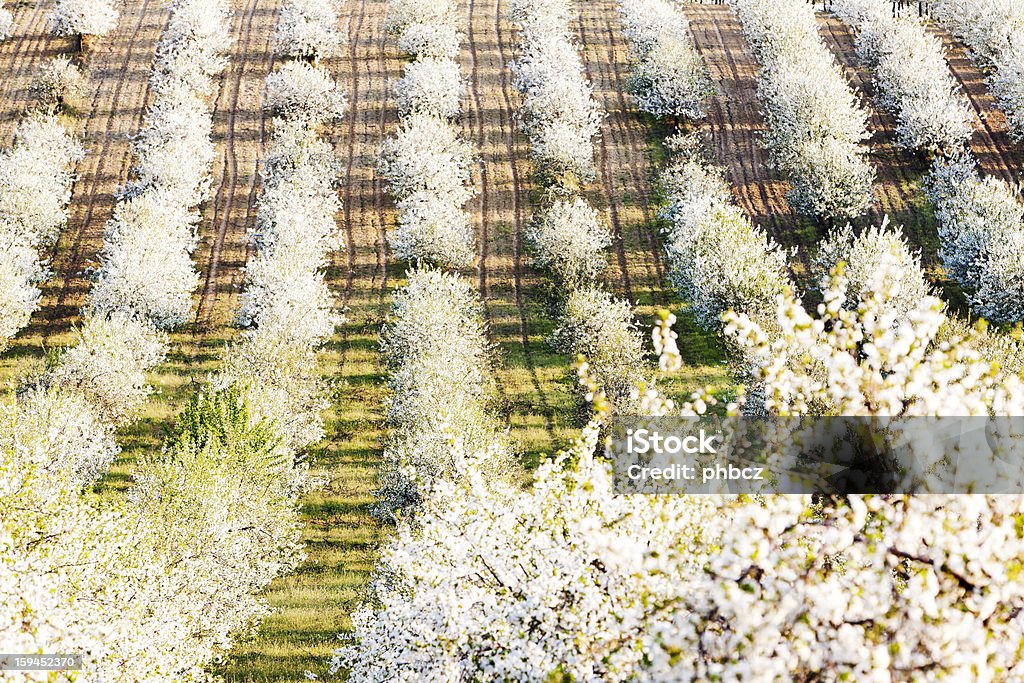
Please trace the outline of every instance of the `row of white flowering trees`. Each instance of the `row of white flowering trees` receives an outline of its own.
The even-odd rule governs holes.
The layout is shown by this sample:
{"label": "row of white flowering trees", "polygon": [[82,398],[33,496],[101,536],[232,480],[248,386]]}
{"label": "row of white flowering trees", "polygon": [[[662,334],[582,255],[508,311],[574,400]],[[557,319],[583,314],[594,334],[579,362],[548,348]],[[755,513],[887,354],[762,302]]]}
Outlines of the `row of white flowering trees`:
{"label": "row of white flowering trees", "polygon": [[[32,101],[29,112],[16,128],[11,149],[0,151],[0,351],[26,325],[39,304],[41,293],[39,285],[49,274],[43,255],[53,247],[66,220],[75,166],[84,157],[84,151],[76,138],[65,129],[58,116],[62,108],[79,98],[85,91],[85,80],[80,68],[67,57],[58,56],[45,62],[37,69],[28,93]],[[70,2],[58,0],[49,18],[51,30],[58,35],[78,33],[106,34],[116,25],[117,13],[108,1]],[[0,6],[0,41],[11,34],[13,17],[9,11]]]}
{"label": "row of white flowering trees", "polygon": [[1024,8],[1018,3],[1005,0],[937,0],[929,4],[931,12],[940,22],[969,47],[973,58],[989,72],[988,84],[999,106],[1006,114],[1014,135],[1018,137],[1024,135]]}
{"label": "row of white flowering trees", "polygon": [[768,128],[765,141],[773,162],[791,183],[790,201],[798,211],[820,218],[844,220],[861,215],[871,202],[875,171],[865,158],[866,150],[862,143],[869,137],[866,112],[859,105],[839,66],[819,36],[813,4],[800,0],[730,0],[740,19],[744,33],[761,63],[758,79],[758,93],[766,112]]}
{"label": "row of white flowering trees", "polygon": [[470,282],[456,271],[474,264],[477,243],[464,204],[475,195],[472,169],[476,159],[471,145],[463,140],[455,120],[461,113],[466,84],[456,60],[464,34],[457,4],[448,0],[392,0],[388,8],[387,29],[396,36],[399,48],[413,57],[392,90],[402,122],[397,135],[384,143],[378,168],[396,201],[398,224],[389,236],[389,245],[399,259],[412,263],[407,284],[395,293],[390,316],[381,333],[381,349],[389,371],[387,416],[392,428],[385,449],[375,514],[384,519],[412,514],[435,484],[462,476],[464,463],[450,457],[449,443],[458,441],[474,452],[487,451],[489,468],[497,479],[515,479],[518,471],[505,428],[491,410],[495,394],[492,359],[481,299]]}
{"label": "row of white flowering trees", "polygon": [[708,98],[714,90],[707,68],[694,47],[689,34],[689,23],[685,15],[668,0],[623,0],[618,7],[629,49],[632,66],[628,86],[640,109],[658,118],[689,119],[694,120],[703,118],[706,114]]}
{"label": "row of white flowering trees", "polygon": [[[939,225],[940,256],[950,276],[964,288],[974,313],[996,322],[1024,321],[1024,206],[1011,186],[998,178],[981,178],[966,144],[972,132],[971,113],[948,69],[940,39],[928,35],[920,19],[909,17],[894,18],[885,0],[837,0],[832,8],[855,29],[859,55],[872,67],[880,106],[893,113],[898,122],[897,141],[906,148],[926,152],[937,152],[931,173],[925,179],[926,194],[934,206]],[[960,7],[957,21],[966,21],[979,6],[967,4]],[[1011,32],[1007,40],[1012,42],[1012,23],[999,29]],[[947,6],[944,16],[952,16]]]}
{"label": "row of white flowering trees", "polygon": [[411,262],[424,262],[457,269],[472,266],[476,252],[473,230],[463,205],[476,194],[471,173],[475,162],[472,146],[463,140],[455,121],[462,111],[461,102],[466,86],[457,61],[462,32],[456,5],[450,2],[426,2],[422,0],[396,0],[389,5],[386,28],[397,37],[398,46],[415,60],[406,65],[403,77],[395,84],[394,93],[401,118],[401,126],[396,136],[387,140],[382,150],[378,170],[385,179],[397,205],[398,224],[389,237],[390,248],[399,259]]}
{"label": "row of white flowering trees", "polygon": [[513,82],[523,99],[517,117],[530,143],[531,158],[545,194],[542,205],[525,234],[534,251],[536,264],[549,272],[564,298],[559,325],[550,338],[555,348],[572,356],[585,355],[597,380],[620,409],[626,409],[630,394],[629,378],[646,363],[642,340],[634,324],[631,303],[616,298],[601,288],[597,278],[606,266],[606,250],[612,243],[612,234],[595,209],[578,192],[595,177],[594,144],[604,115],[593,96],[592,86],[586,79],[577,46],[570,35],[573,7],[569,0],[515,0],[509,6],[509,16],[519,29],[519,55],[512,64]]}
{"label": "row of white flowering trees", "polygon": [[836,0],[830,8],[854,29],[858,55],[873,70],[877,104],[880,108],[893,114],[897,122],[896,141],[903,149],[951,153],[963,148],[971,135],[972,112],[948,68],[940,38],[927,33],[918,17],[893,17],[890,4],[882,0]]}
{"label": "row of white flowering trees", "polygon": [[[734,202],[723,173],[701,156],[697,139],[677,134],[666,140],[667,149],[675,155],[658,178],[665,200],[659,216],[665,221],[664,236],[672,284],[690,307],[698,323],[707,329],[720,330],[722,313],[732,309],[769,313],[776,296],[792,283],[788,274],[788,254],[757,228]],[[706,67],[689,36],[689,23],[682,11],[665,0],[623,0],[618,6],[633,63],[636,102],[640,109],[659,117],[697,121],[704,118],[712,88]],[[660,44],[677,56],[672,67],[660,67],[649,55],[658,53]],[[654,109],[649,104],[665,92],[674,93],[678,105]],[[642,74],[659,73],[657,78],[642,78]],[[638,87],[646,82],[646,90]]]}
{"label": "row of white flowering trees", "polygon": [[136,158],[128,184],[123,188],[113,216],[106,227],[97,278],[91,297],[91,308],[99,314],[114,311],[145,318],[158,328],[173,328],[189,320],[198,275],[189,256],[197,243],[196,226],[200,216],[196,207],[209,195],[215,147],[212,138],[212,115],[208,98],[216,91],[216,77],[227,65],[224,53],[231,41],[226,24],[229,9],[226,3],[177,0],[157,47],[149,85],[154,97],[133,144]]}
{"label": "row of white flowering trees", "polygon": [[51,33],[57,36],[69,36],[77,38],[79,51],[88,48],[88,38],[95,36],[105,36],[117,26],[119,13],[113,0],[55,0],[52,11],[48,17],[48,26]]}
{"label": "row of white flowering trees", "polygon": [[24,327],[38,306],[41,294],[39,285],[49,274],[42,255],[55,244],[67,216],[67,204],[70,199],[74,164],[84,156],[80,144],[60,123],[56,116],[41,112],[30,115],[18,124],[11,149],[0,151],[0,351],[7,347],[8,341]]}
{"label": "row of white flowering trees", "polygon": [[[316,138],[318,126],[342,114],[346,103],[327,75],[302,64],[287,64],[267,79],[267,107],[276,115],[254,236],[259,250],[250,265],[241,318],[251,329],[228,348],[224,366],[208,388],[193,396],[161,452],[146,454],[136,466],[134,483],[127,499],[96,499],[83,488],[101,474],[117,450],[113,430],[131,420],[150,391],[144,373],[163,359],[167,342],[156,328],[176,321],[144,302],[179,300],[185,296],[174,281],[155,284],[141,296],[108,287],[100,304],[94,295],[78,344],[67,350],[50,370],[4,401],[0,413],[0,551],[1,572],[0,649],[12,652],[81,652],[87,678],[112,681],[207,680],[206,667],[267,610],[258,591],[301,559],[296,498],[307,487],[306,466],[296,452],[321,436],[318,412],[324,403],[311,357],[337,321],[321,277],[325,253],[339,243],[334,217],[338,209],[331,151]],[[154,66],[159,86],[183,90],[189,103],[212,91],[212,78],[224,63],[217,50],[203,51],[196,45],[226,45],[225,5],[178,0]],[[195,160],[178,158],[179,170],[147,164],[147,140],[185,139],[185,148],[163,147],[166,153],[205,147],[179,129],[154,129],[152,111],[147,119],[151,134],[140,139],[140,163],[118,209],[152,195],[151,208],[182,201],[178,211],[190,229],[189,206],[209,188],[208,172]],[[158,274],[160,264],[135,256],[134,267]],[[120,263],[132,266],[130,253]]]}

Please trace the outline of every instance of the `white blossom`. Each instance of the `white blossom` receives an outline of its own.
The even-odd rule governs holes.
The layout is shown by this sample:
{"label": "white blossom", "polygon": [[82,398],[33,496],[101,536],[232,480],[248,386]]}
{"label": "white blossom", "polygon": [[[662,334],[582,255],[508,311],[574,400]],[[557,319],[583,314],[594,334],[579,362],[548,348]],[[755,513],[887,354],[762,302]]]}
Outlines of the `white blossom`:
{"label": "white blossom", "polygon": [[0,41],[5,40],[12,35],[13,25],[13,14],[4,7],[0,6]]}
{"label": "white blossom", "polygon": [[744,311],[754,318],[773,310],[776,295],[793,286],[788,270],[789,253],[751,223],[749,217],[735,204],[723,173],[702,160],[693,139],[676,137],[667,142],[680,153],[662,172],[660,181],[666,202],[659,215],[668,222],[664,230],[671,281],[683,299],[689,302],[699,324],[710,329],[719,329],[722,314],[731,309]]}
{"label": "white blossom", "polygon": [[204,98],[214,89],[214,78],[227,64],[224,52],[230,44],[230,34],[225,27],[229,11],[223,1],[175,0],[166,26],[159,41],[149,81],[155,95],[134,145],[137,157],[130,179],[106,227],[95,284],[90,299],[91,310],[98,314],[118,313],[143,319],[160,328],[171,328],[186,322],[190,316],[193,291],[198,283],[198,275],[189,257],[197,242],[198,205],[209,194],[214,148],[212,141],[212,113]]}
{"label": "white blossom", "polygon": [[309,125],[319,125],[341,119],[348,109],[348,100],[329,73],[322,69],[303,62],[288,61],[266,78],[266,95],[264,106],[275,115],[290,119],[293,124],[303,122]]}
{"label": "white blossom", "polygon": [[876,100],[880,107],[892,113],[897,119],[896,135],[898,144],[906,149],[951,152],[963,149],[971,135],[971,110],[958,85],[950,74],[940,39],[928,34],[922,22],[916,16],[894,17],[890,4],[884,0],[838,0],[831,8],[855,29],[858,54],[874,69],[873,81],[877,90]]}
{"label": "white blossom", "polygon": [[388,184],[388,188],[395,198],[398,210],[398,223],[388,240],[397,258],[416,262],[420,260],[457,268],[469,266],[475,256],[474,232],[461,206],[476,194],[472,182],[473,151],[453,124],[432,114],[414,113],[404,118],[396,136],[385,141],[378,164],[378,171]]}
{"label": "white blossom", "polygon": [[30,94],[44,110],[52,111],[62,107],[72,106],[86,95],[88,88],[85,76],[79,66],[66,56],[60,55],[46,62],[38,69],[30,87]]}
{"label": "white blossom", "polygon": [[104,36],[116,27],[119,14],[112,0],[55,0],[53,10],[48,17],[48,26],[51,33],[58,36],[72,36],[81,35]]}
{"label": "white blossom", "polygon": [[335,0],[287,0],[281,5],[274,36],[274,53],[280,56],[314,60],[337,56],[346,38],[338,29],[338,7]]}
{"label": "white blossom", "polygon": [[[825,289],[831,284],[833,270],[842,262],[843,283],[846,287],[846,301],[848,306],[855,306],[865,293],[864,289],[871,283],[881,284],[889,292],[883,313],[896,313],[898,319],[902,319],[918,307],[931,292],[920,263],[920,252],[911,252],[900,229],[889,228],[887,217],[880,226],[871,226],[856,235],[850,225],[833,230],[819,246],[813,262],[813,269],[820,288]],[[877,282],[876,275],[879,271],[895,279],[891,282],[887,281]]]}
{"label": "white blossom", "polygon": [[99,254],[100,268],[90,298],[91,309],[99,314],[117,312],[146,319],[159,328],[173,328],[190,320],[192,293],[200,279],[189,255],[197,243],[196,227],[198,215],[183,208],[171,198],[165,198],[156,190],[125,199],[117,204],[104,232],[104,244]]}
{"label": "white blossom", "polygon": [[[575,183],[591,181],[595,176],[593,141],[600,132],[603,113],[593,97],[591,84],[583,77],[583,66],[576,46],[564,33],[534,35],[524,28],[520,56],[512,63],[513,83],[524,98],[517,115],[523,130],[530,141],[532,157],[540,172],[559,184],[571,186]],[[543,15],[545,2],[538,2],[533,11]]]}
{"label": "white blossom", "polygon": [[612,235],[607,225],[601,220],[597,211],[582,197],[576,196],[569,198],[556,198],[549,206],[542,210],[537,218],[527,229],[526,236],[535,251],[535,262],[538,266],[550,269],[555,278],[570,290],[593,282],[606,266],[606,250],[612,243]]}
{"label": "white blossom", "polygon": [[330,252],[344,247],[343,234],[335,220],[342,207],[336,191],[339,164],[330,145],[317,137],[316,124],[330,117],[323,93],[343,105],[344,99],[326,73],[320,72],[315,82],[325,84],[325,88],[301,92],[302,78],[313,75],[313,67],[296,62],[267,77],[267,89],[281,96],[270,98],[281,117],[274,119],[271,140],[261,166],[262,191],[258,199],[257,222],[250,234],[257,251],[246,264],[246,286],[241,298],[239,322],[245,328],[239,340],[228,348],[225,363],[213,385],[238,387],[256,419],[269,421],[282,443],[294,453],[323,438],[322,411],[330,405],[317,363],[317,350],[330,339],[343,320],[324,278]]}
{"label": "white blossom", "polygon": [[405,65],[403,77],[394,84],[393,91],[400,116],[405,117],[418,113],[430,114],[445,119],[455,119],[462,113],[462,101],[466,88],[466,80],[462,77],[459,63],[451,58],[425,57]]}
{"label": "white blossom", "polygon": [[[1014,579],[1024,567],[1023,496],[725,496],[616,495],[610,465],[599,456],[601,413],[568,451],[540,466],[528,490],[495,486],[473,462],[473,453],[453,444],[454,459],[469,461],[465,476],[436,486],[411,523],[402,522],[381,556],[366,605],[355,615],[351,640],[336,652],[332,669],[348,671],[350,681],[534,681],[560,677],[591,681],[804,680],[828,672],[838,680],[999,680],[1022,664],[1024,585]],[[790,297],[780,297],[777,325],[784,337],[769,343],[746,316],[731,316],[732,333],[772,349],[762,370],[779,382],[777,410],[794,411],[804,389],[829,401],[837,414],[960,415],[973,408],[988,414],[1020,414],[1024,385],[966,353],[929,344],[943,317],[938,300],[930,299],[897,327],[892,314],[877,316],[896,277],[884,272],[854,312],[843,307],[846,285],[827,290],[821,319],[813,319]],[[826,383],[807,384],[773,356],[807,356],[830,367]],[[643,414],[692,414],[655,394],[642,398]]]}
{"label": "white blossom", "polygon": [[987,82],[999,106],[1006,114],[1014,135],[1020,137],[1024,128],[1024,41],[1024,7],[1012,0],[937,0],[928,7],[945,27],[966,43],[979,63],[990,71]]}
{"label": "white blossom", "polygon": [[641,377],[646,379],[647,372],[646,353],[643,343],[643,336],[634,323],[632,308],[628,301],[616,298],[594,285],[574,290],[568,294],[558,326],[551,335],[550,341],[554,348],[573,357],[582,356],[597,385],[620,411],[627,413],[631,402],[631,394]]}
{"label": "white blossom", "polygon": [[959,155],[949,159],[935,159],[931,174],[925,178],[925,190],[934,207],[939,226],[940,256],[951,277],[965,289],[972,307],[979,315],[996,322],[1016,322],[1024,319],[1024,207],[1015,190],[1003,181],[993,177],[979,178],[974,159],[967,155]]}
{"label": "white blossom", "polygon": [[451,0],[392,0],[388,5],[385,29],[390,33],[397,36],[399,49],[417,58],[433,57],[455,59],[458,55],[461,41],[464,34],[462,21],[458,6]]}
{"label": "white blossom", "polygon": [[460,275],[427,268],[409,271],[408,284],[395,294],[390,316],[381,333],[381,350],[389,369],[388,384],[392,392],[387,405],[387,415],[393,429],[386,446],[380,485],[378,513],[387,517],[415,505],[438,480],[450,479],[460,474],[460,461],[451,459],[450,443],[458,442],[473,452],[487,453],[487,467],[496,480],[510,477],[516,471],[507,438],[490,408],[495,389],[491,366],[491,349],[486,339],[486,327],[479,298],[472,286]]}
{"label": "white blossom", "polygon": [[12,148],[0,152],[0,351],[7,347],[8,341],[26,325],[38,305],[41,293],[37,285],[48,276],[48,271],[41,254],[53,245],[67,217],[67,205],[70,199],[74,165],[81,159],[84,153],[76,138],[63,128],[56,117],[39,114],[27,116],[16,126]]}

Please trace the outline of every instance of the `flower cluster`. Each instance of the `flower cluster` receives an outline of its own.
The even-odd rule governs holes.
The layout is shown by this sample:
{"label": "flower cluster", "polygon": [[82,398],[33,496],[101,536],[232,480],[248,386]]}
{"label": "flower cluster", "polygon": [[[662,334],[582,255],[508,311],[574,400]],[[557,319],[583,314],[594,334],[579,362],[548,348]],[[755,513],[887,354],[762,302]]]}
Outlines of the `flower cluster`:
{"label": "flower cluster", "polygon": [[871,202],[875,171],[866,160],[862,142],[868,138],[866,112],[858,104],[838,65],[819,36],[813,6],[802,0],[729,0],[739,15],[744,32],[762,65],[758,78],[759,96],[765,107],[769,131],[764,138],[772,159],[793,185],[788,198],[799,211],[821,218],[853,218],[863,213]]}
{"label": "flower cluster", "polygon": [[634,64],[628,87],[636,99],[640,109],[656,117],[671,117],[677,119],[701,119],[706,115],[707,99],[714,90],[705,64],[695,49],[689,34],[689,26],[685,15],[668,0],[621,0],[618,8]]}
{"label": "flower cluster", "polygon": [[112,0],[55,0],[54,7],[48,18],[48,28],[54,36],[104,36],[116,27],[119,14]]}
{"label": "flower cluster", "polygon": [[1016,322],[1024,320],[1024,206],[1014,190],[1004,181],[992,177],[980,178],[973,159],[967,155],[957,155],[948,159],[936,158],[931,174],[925,178],[925,191],[934,206],[939,225],[940,256],[951,277],[966,289],[971,306],[979,315],[996,322]]}
{"label": "flower cluster", "polygon": [[46,111],[53,111],[72,107],[84,97],[88,89],[85,76],[79,66],[66,56],[60,55],[46,62],[40,66],[30,86],[30,95],[37,102],[39,107]]}
{"label": "flower cluster", "polygon": [[472,184],[473,147],[461,138],[458,128],[448,121],[429,113],[414,113],[404,118],[396,136],[384,142],[378,167],[396,201],[398,212],[398,224],[390,236],[390,247],[400,260],[431,262],[441,266],[460,268],[471,265],[475,255],[474,235],[468,217],[461,207],[476,193]]}
{"label": "flower cluster", "polygon": [[337,27],[337,0],[288,0],[281,5],[273,41],[274,53],[280,56],[302,59],[314,63],[320,59],[336,56],[344,42],[344,37]]}
{"label": "flower cluster", "polygon": [[211,168],[215,152],[212,140],[212,112],[204,99],[214,91],[214,77],[226,66],[225,51],[231,39],[226,28],[228,9],[222,1],[178,0],[172,4],[170,18],[158,44],[150,80],[154,98],[135,142],[136,161],[131,178],[106,228],[97,279],[90,302],[93,311],[101,315],[114,310],[146,318],[158,327],[169,328],[182,324],[189,318],[192,293],[199,279],[189,256],[196,244],[197,205],[208,195],[211,184]]}
{"label": "flower cluster", "polygon": [[971,111],[957,84],[948,70],[941,42],[937,37],[928,34],[922,22],[917,17],[893,17],[890,5],[883,0],[840,0],[833,5],[834,11],[855,29],[858,55],[873,68],[878,105],[895,116],[897,121],[896,140],[902,148],[950,153],[964,148],[971,134]]}
{"label": "flower cluster", "polygon": [[597,385],[619,411],[627,413],[632,404],[631,395],[638,382],[648,383],[650,378],[643,376],[646,364],[643,336],[633,321],[632,307],[628,301],[619,299],[597,287],[589,286],[572,291],[567,297],[560,323],[551,336],[551,343],[556,349],[573,357],[582,356]]}
{"label": "flower cluster", "polygon": [[600,131],[603,112],[593,97],[591,84],[586,80],[577,47],[569,35],[569,7],[565,0],[517,0],[510,5],[510,16],[520,27],[520,55],[512,64],[513,82],[523,99],[518,115],[523,130],[529,139],[534,162],[542,175],[565,187],[589,181],[595,177],[593,141]]}
{"label": "flower cluster", "polygon": [[526,237],[533,247],[536,265],[550,270],[560,285],[572,290],[593,282],[606,266],[605,252],[612,243],[612,236],[606,224],[602,222],[597,211],[581,196],[568,198],[556,198],[541,212],[539,216],[527,229]]}
{"label": "flower cluster", "polygon": [[267,77],[265,83],[266,89],[264,108],[275,116],[288,120],[291,125],[302,125],[311,128],[340,119],[345,115],[349,104],[346,97],[329,74],[322,69],[300,61],[288,61]]}
{"label": "flower cluster", "polygon": [[388,5],[385,29],[397,37],[398,48],[416,58],[433,57],[455,59],[458,55],[464,32],[458,6],[450,0],[392,0]]}
{"label": "flower cluster", "polygon": [[735,204],[723,173],[704,161],[693,138],[673,137],[666,144],[680,153],[661,173],[660,182],[665,199],[660,215],[666,222],[664,233],[672,283],[683,299],[689,302],[698,323],[709,329],[720,329],[722,314],[729,310],[743,310],[755,318],[773,309],[775,298],[785,289],[794,287],[788,272],[789,254],[752,223],[747,215]]}
{"label": "flower cluster", "polygon": [[0,152],[0,350],[6,348],[8,341],[25,326],[38,305],[40,294],[37,284],[46,277],[47,270],[39,255],[54,243],[67,217],[67,204],[70,199],[74,165],[83,157],[83,151],[76,139],[63,128],[55,116],[36,114],[23,119],[16,128],[12,148]]}
{"label": "flower cluster", "polygon": [[394,85],[393,91],[400,117],[408,117],[418,113],[429,114],[442,119],[453,120],[462,113],[462,99],[465,93],[466,83],[462,76],[459,63],[453,59],[445,57],[423,57],[405,65],[403,77]]}
{"label": "flower cluster", "polygon": [[517,470],[505,432],[490,410],[495,388],[491,367],[491,349],[486,339],[486,328],[479,298],[472,286],[460,275],[427,268],[410,270],[408,284],[395,294],[391,315],[381,334],[381,349],[389,369],[390,396],[387,413],[393,430],[386,447],[376,512],[384,518],[413,508],[439,481],[450,480],[461,474],[466,463],[452,458],[454,442],[471,452],[485,454],[488,474],[495,479],[511,478]]}
{"label": "flower cluster", "polygon": [[[877,272],[884,272],[889,277],[895,278],[892,282],[884,281],[880,283],[889,293],[884,314],[895,313],[898,319],[903,319],[931,294],[920,261],[920,254],[911,251],[899,229],[890,229],[887,218],[880,226],[871,226],[856,236],[851,225],[835,229],[819,245],[813,264],[814,274],[821,290],[830,286],[834,270],[842,263],[843,283],[846,287],[846,307],[855,306],[875,280]],[[733,310],[746,310],[738,306]]]}
{"label": "flower cluster", "polygon": [[1024,136],[1024,8],[1018,3],[1002,0],[936,0],[930,4],[930,11],[955,35],[965,42],[982,65],[991,70],[988,83],[1000,107],[1006,114],[1015,136]]}
{"label": "flower cluster", "polygon": [[[902,310],[908,277],[899,271],[904,266],[905,250],[897,249],[876,259],[875,271],[858,274],[867,279],[851,287],[840,269],[829,279],[817,317],[812,316],[790,292],[779,298],[775,323],[779,326],[769,334],[745,313],[728,313],[726,334],[751,351],[746,357],[756,364],[755,374],[769,391],[765,406],[770,412],[785,415],[819,414],[904,416],[909,415],[1021,415],[1024,387],[1020,378],[981,357],[976,345],[969,339],[938,339],[947,319],[940,299],[926,295],[908,310]],[[859,287],[859,297],[851,301],[850,292]]]}
{"label": "flower cluster", "polygon": [[5,40],[12,35],[13,23],[13,17],[12,13],[1,5],[0,6],[0,41]]}

